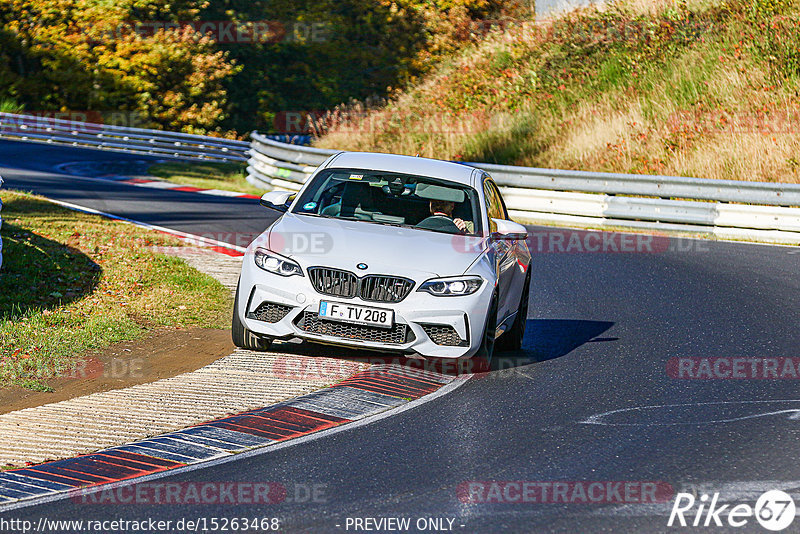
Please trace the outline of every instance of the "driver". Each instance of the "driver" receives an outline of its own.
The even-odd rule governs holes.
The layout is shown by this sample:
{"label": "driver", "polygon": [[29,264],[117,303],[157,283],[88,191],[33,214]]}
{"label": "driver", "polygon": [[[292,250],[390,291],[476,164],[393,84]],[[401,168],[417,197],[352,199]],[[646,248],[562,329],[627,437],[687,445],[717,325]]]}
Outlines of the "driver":
{"label": "driver", "polygon": [[451,201],[437,200],[430,200],[430,211],[433,216],[439,216],[446,217],[452,220],[454,223],[462,233],[468,233],[472,231],[469,227],[473,223],[469,222],[466,222],[460,218],[453,218],[453,212],[455,207],[455,203]]}

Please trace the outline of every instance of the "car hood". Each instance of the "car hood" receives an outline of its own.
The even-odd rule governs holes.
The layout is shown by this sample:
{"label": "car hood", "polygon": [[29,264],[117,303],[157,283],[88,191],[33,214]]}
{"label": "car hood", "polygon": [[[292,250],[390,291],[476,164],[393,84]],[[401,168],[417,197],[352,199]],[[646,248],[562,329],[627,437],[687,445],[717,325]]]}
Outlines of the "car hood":
{"label": "car hood", "polygon": [[[439,276],[450,276],[463,274],[481,254],[486,247],[484,238],[445,234],[366,222],[299,215],[286,213],[269,229],[268,243],[271,250],[300,262],[303,267],[324,266],[347,270],[360,274],[395,274],[414,278],[418,280]],[[357,269],[357,264],[367,264],[367,269]]]}

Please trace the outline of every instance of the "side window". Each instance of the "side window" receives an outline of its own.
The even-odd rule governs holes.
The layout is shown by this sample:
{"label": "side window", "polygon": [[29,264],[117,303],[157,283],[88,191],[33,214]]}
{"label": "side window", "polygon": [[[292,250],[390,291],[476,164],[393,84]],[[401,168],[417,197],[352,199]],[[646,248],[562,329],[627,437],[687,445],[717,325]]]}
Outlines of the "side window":
{"label": "side window", "polygon": [[484,191],[487,204],[487,211],[490,218],[501,219],[509,219],[503,202],[498,190],[492,181],[487,178],[484,182]]}

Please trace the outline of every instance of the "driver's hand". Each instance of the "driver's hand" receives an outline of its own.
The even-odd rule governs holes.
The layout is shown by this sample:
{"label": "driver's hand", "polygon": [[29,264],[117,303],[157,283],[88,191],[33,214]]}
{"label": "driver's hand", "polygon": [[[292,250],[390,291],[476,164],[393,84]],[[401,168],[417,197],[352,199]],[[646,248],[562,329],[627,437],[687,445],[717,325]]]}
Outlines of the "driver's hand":
{"label": "driver's hand", "polygon": [[454,218],[453,221],[460,231],[465,232],[466,232],[466,224],[463,220],[459,218]]}

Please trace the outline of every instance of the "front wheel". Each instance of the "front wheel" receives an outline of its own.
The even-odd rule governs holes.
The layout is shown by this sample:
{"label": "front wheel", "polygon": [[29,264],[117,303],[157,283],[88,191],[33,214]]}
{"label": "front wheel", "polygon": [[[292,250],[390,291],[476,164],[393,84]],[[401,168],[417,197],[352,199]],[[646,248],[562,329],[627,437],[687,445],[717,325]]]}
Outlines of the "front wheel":
{"label": "front wheel", "polygon": [[528,307],[531,277],[530,265],[527,270],[527,275],[524,283],[516,318],[510,330],[502,335],[498,341],[497,349],[501,351],[514,350],[520,350],[522,346],[527,321]]}
{"label": "front wheel", "polygon": [[239,305],[239,295],[237,289],[233,311],[231,332],[233,344],[237,347],[254,351],[268,351],[271,345],[272,340],[264,336],[259,335],[247,329],[241,321],[238,313]]}
{"label": "front wheel", "polygon": [[497,294],[494,294],[491,301],[487,315],[485,328],[483,332],[481,345],[476,354],[472,356],[472,360],[475,373],[489,372],[492,357],[494,352],[497,320],[497,303],[498,299]]}

